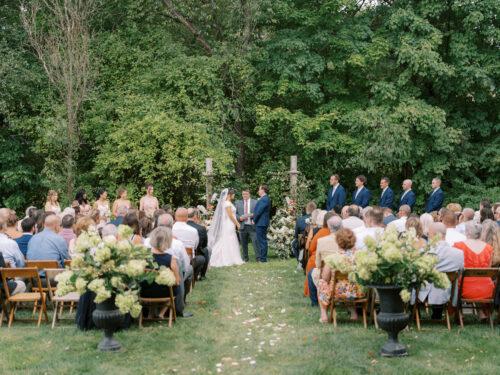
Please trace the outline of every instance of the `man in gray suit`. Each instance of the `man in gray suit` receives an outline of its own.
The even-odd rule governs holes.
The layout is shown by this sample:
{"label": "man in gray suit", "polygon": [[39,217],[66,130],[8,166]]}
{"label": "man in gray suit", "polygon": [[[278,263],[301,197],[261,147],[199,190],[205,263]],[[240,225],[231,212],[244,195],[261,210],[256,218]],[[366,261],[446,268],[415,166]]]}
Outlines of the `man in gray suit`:
{"label": "man in gray suit", "polygon": [[255,206],[257,202],[256,200],[251,198],[249,189],[244,189],[242,192],[242,197],[243,199],[236,202],[236,215],[237,219],[241,225],[239,233],[243,252],[243,258],[245,262],[249,260],[248,250],[248,246],[249,238],[251,239],[254,249],[255,255],[259,254],[257,247],[258,246],[256,236],[255,226],[253,222],[253,215]]}

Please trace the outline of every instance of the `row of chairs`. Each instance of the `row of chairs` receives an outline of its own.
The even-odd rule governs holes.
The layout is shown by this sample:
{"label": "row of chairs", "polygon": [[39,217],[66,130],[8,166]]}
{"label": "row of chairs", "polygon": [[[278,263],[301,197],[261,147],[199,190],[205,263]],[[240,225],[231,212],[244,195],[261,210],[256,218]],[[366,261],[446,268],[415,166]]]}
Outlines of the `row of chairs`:
{"label": "row of chairs", "polygon": [[[500,292],[500,268],[467,268],[461,271],[449,272],[447,274],[451,284],[451,299],[443,306],[445,313],[445,319],[448,330],[451,330],[451,313],[458,320],[461,328],[464,328],[463,309],[467,306],[471,306],[475,309],[481,308],[489,310],[489,321],[491,328],[495,327],[493,317],[495,309],[494,304],[495,298]],[[337,307],[340,305],[350,305],[361,307],[364,328],[367,328],[367,314],[369,309],[372,321],[378,330],[376,306],[378,305],[378,298],[374,289],[369,289],[368,293],[363,298],[355,299],[347,299],[337,298],[333,295],[330,307],[329,321],[337,328]],[[467,299],[462,297],[462,293],[463,279],[466,277],[489,278],[494,281],[495,287],[492,296],[489,298],[478,300]],[[420,309],[424,307],[427,311],[429,307],[427,301],[420,302],[417,297],[413,308],[413,315],[418,330],[421,330],[421,316]],[[335,291],[336,285],[339,281],[348,279],[348,275],[338,271],[334,271],[331,282],[333,291]],[[498,308],[498,319],[500,319],[500,308]],[[418,289],[415,294],[418,296]]]}

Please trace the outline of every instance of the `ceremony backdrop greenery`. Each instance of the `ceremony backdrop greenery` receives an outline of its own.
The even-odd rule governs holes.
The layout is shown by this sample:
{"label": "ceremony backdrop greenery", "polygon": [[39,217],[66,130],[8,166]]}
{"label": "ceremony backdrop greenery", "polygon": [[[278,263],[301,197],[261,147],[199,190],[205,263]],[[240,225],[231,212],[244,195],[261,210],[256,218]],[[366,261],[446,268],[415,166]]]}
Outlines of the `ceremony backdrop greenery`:
{"label": "ceremony backdrop greenery", "polygon": [[[301,177],[309,181],[308,196],[322,203],[330,173],[340,173],[343,184],[352,192],[354,176],[365,173],[370,189],[377,189],[380,176],[388,175],[396,186],[405,178],[414,178],[420,209],[433,176],[442,176],[448,200],[476,206],[483,196],[499,200],[500,152],[498,87],[500,71],[498,0],[424,0],[420,1],[290,0],[183,0],[97,0],[89,26],[92,81],[90,93],[78,114],[79,132],[75,189],[107,187],[114,199],[114,189],[125,184],[135,200],[140,196],[145,181],[156,181],[155,189],[163,203],[189,204],[204,203],[204,158],[214,158],[215,185],[252,186],[286,174],[290,155],[298,154]],[[65,153],[68,148],[63,104],[51,85],[28,40],[20,19],[21,1],[0,1],[0,205],[20,209],[32,203],[41,206],[48,187],[66,191]],[[271,195],[276,204],[285,195],[288,184],[275,182]]]}

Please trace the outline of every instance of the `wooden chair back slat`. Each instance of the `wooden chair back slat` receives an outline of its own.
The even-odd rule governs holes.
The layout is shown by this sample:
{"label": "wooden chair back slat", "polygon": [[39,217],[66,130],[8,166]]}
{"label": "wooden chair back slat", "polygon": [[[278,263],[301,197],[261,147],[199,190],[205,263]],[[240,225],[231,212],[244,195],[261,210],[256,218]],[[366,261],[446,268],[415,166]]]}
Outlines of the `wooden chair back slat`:
{"label": "wooden chair back slat", "polygon": [[2,279],[4,286],[5,293],[8,300],[10,297],[10,293],[8,289],[7,283],[7,279],[12,278],[20,278],[31,279],[34,287],[38,287],[38,292],[39,290],[41,297],[43,294],[41,281],[38,272],[38,268],[0,268],[0,272],[2,275]]}
{"label": "wooden chair back slat", "polygon": [[29,268],[34,267],[40,270],[42,270],[46,268],[59,268],[59,262],[56,260],[27,260],[26,263],[26,268]]}
{"label": "wooden chair back slat", "polygon": [[487,277],[492,278],[497,276],[499,272],[500,268],[465,268],[462,273],[462,277]]}
{"label": "wooden chair back slat", "polygon": [[64,260],[64,266],[66,267],[70,267],[71,265],[72,260],[71,259],[68,259]]}

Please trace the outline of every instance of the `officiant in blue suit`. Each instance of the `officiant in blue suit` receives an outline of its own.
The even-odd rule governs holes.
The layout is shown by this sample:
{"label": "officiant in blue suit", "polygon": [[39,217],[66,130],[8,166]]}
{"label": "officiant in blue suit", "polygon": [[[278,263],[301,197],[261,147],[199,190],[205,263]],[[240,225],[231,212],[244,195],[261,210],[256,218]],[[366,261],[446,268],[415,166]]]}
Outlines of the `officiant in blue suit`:
{"label": "officiant in blue suit", "polygon": [[267,232],[269,227],[270,221],[270,216],[271,202],[268,196],[268,189],[267,185],[261,185],[259,188],[258,193],[260,197],[255,206],[254,212],[253,219],[255,226],[256,233],[258,245],[257,262],[267,262],[268,243],[267,236]]}
{"label": "officiant in blue suit", "polygon": [[365,186],[367,180],[364,175],[358,175],[355,180],[355,184],[357,188],[352,195],[352,203],[363,208],[368,207],[371,196],[371,193]]}
{"label": "officiant in blue suit", "polygon": [[335,210],[335,212],[340,213],[342,208],[346,202],[346,193],[344,187],[340,184],[339,175],[335,174],[330,177],[330,184],[331,186],[327,193],[327,197],[326,208],[327,211]]}
{"label": "officiant in blue suit", "polygon": [[392,190],[389,186],[390,181],[388,177],[382,177],[380,183],[380,187],[382,191],[379,200],[379,207],[386,208],[393,208],[394,194]]}

